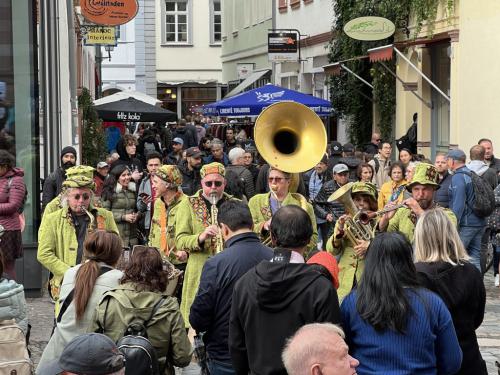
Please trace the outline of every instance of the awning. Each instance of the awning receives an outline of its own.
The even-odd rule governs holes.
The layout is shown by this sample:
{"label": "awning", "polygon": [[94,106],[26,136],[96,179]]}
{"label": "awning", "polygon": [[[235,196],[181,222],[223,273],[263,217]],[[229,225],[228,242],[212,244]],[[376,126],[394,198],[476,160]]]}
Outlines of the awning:
{"label": "awning", "polygon": [[187,84],[185,85],[193,84],[202,85],[213,84],[217,84],[218,80],[193,80],[173,81],[167,81],[157,80],[158,84],[169,86],[175,86],[182,85]]}
{"label": "awning", "polygon": [[255,71],[242,82],[232,90],[224,97],[228,98],[240,93],[241,92],[243,92],[246,88],[250,86],[270,71],[269,69],[263,69],[265,70]]}
{"label": "awning", "polygon": [[140,101],[147,103],[151,105],[156,105],[162,102],[156,98],[152,97],[140,92],[136,91],[128,90],[120,91],[114,94],[98,99],[94,101],[94,105],[96,106],[121,100],[131,97]]}

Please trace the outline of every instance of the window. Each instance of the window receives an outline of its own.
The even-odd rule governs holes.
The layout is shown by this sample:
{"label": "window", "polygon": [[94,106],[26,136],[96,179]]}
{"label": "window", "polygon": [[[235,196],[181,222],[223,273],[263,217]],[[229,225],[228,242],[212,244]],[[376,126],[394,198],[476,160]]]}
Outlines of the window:
{"label": "window", "polygon": [[210,34],[210,44],[220,44],[222,35],[222,24],[221,17],[222,19],[221,4],[221,0],[210,0],[210,29],[211,27]]}
{"label": "window", "polygon": [[189,0],[165,0],[165,43],[188,43],[190,38],[189,31],[189,24],[190,20],[189,13]]}

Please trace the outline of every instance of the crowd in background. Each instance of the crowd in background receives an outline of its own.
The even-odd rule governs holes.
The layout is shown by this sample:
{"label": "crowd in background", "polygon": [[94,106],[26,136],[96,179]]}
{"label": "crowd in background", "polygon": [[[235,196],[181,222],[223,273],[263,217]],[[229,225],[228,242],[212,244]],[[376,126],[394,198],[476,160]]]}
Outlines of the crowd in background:
{"label": "crowd in background", "polygon": [[[417,153],[413,142],[397,143],[398,149],[375,132],[369,143],[358,148],[349,143],[331,142],[317,166],[294,176],[269,166],[260,158],[247,123],[210,126],[197,118],[179,121],[174,127],[140,124],[136,132],[124,134],[113,151],[94,167],[78,166],[78,152],[70,146],[61,150],[61,166],[44,180],[42,203],[44,212],[40,233],[39,261],[52,272],[50,291],[55,301],[57,323],[36,373],[49,374],[54,363],[64,367],[62,360],[77,337],[103,341],[99,336],[78,336],[87,332],[98,332],[118,343],[134,319],[149,323],[148,337],[156,351],[162,373],[173,374],[175,368],[189,365],[193,350],[185,328],[194,329],[207,348],[209,369],[212,374],[280,373],[301,374],[348,374],[357,373],[487,374],[474,331],[483,321],[486,296],[481,271],[485,269],[484,247],[493,245],[495,285],[499,287],[500,190],[498,186],[500,160],[494,157],[492,140],[482,139],[469,150],[469,158],[460,148],[437,154],[433,161]],[[4,288],[12,289],[7,305],[16,306],[3,316],[0,303],[0,318],[14,318],[24,328],[26,306],[12,265],[21,255],[22,208],[25,191],[21,173],[7,153],[0,152],[0,190],[0,223],[4,226],[0,248],[0,271],[8,276],[0,280],[0,302]],[[357,224],[371,233],[366,241],[352,235],[353,214],[343,202],[329,200],[333,193],[346,186],[355,210],[373,214]],[[184,276],[173,295],[165,293],[169,282],[164,263],[167,258]],[[488,188],[494,198],[492,212],[480,213],[478,189]],[[122,374],[126,365],[122,363],[109,373]],[[319,334],[330,345],[318,342]]]}

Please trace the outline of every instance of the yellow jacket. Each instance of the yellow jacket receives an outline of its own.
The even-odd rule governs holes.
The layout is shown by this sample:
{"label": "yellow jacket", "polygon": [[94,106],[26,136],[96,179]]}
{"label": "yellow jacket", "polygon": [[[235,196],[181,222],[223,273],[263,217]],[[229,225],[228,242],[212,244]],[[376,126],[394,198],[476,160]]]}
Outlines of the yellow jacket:
{"label": "yellow jacket", "polygon": [[400,192],[397,197],[394,201],[399,204],[404,200],[404,193],[405,189],[404,187],[408,182],[404,179],[398,183],[393,182],[392,180],[384,183],[382,186],[378,195],[378,209],[381,210],[389,202],[391,197],[393,193],[396,189],[400,188]]}

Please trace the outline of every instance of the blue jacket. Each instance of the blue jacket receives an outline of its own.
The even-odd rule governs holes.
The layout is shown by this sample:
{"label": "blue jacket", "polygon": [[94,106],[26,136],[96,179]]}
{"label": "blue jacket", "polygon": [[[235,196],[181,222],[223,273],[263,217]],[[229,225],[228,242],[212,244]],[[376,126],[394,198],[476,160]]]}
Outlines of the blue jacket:
{"label": "blue jacket", "polygon": [[252,232],[237,235],[227,241],[224,251],[207,260],[203,268],[197,295],[191,307],[189,319],[191,325],[197,332],[206,332],[204,339],[209,357],[213,360],[231,364],[231,359],[228,345],[229,323],[234,285],[246,272],[264,260],[270,260],[274,254],[271,249],[261,244],[257,235]]}
{"label": "blue jacket", "polygon": [[463,166],[455,171],[454,175],[453,175],[449,189],[449,207],[454,213],[457,218],[458,229],[465,226],[474,227],[485,226],[485,219],[475,215],[472,209],[475,197],[473,188],[472,179],[469,174],[472,173],[467,167]]}

